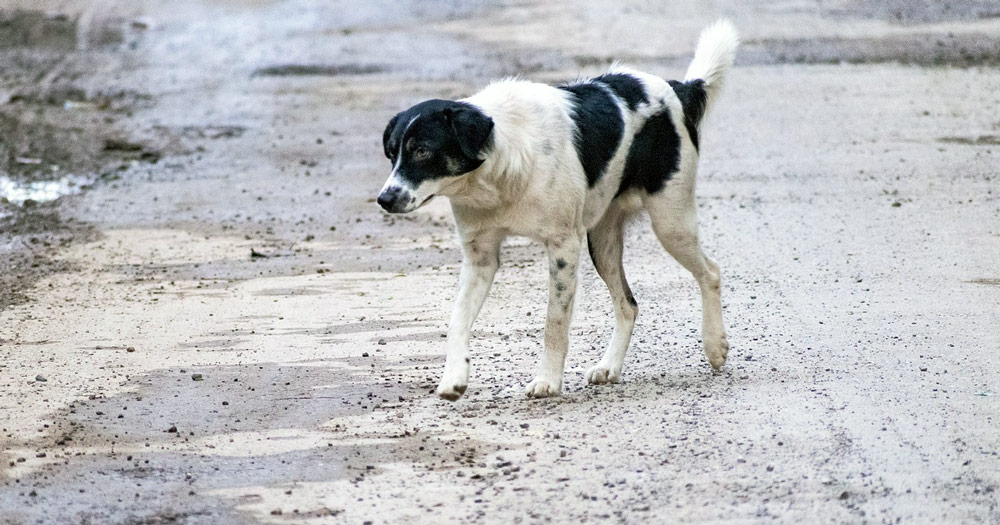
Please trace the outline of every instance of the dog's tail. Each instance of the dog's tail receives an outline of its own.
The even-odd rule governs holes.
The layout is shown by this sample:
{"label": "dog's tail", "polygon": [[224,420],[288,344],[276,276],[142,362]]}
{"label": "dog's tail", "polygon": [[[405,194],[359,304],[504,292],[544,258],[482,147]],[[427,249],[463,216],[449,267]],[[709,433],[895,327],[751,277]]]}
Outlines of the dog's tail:
{"label": "dog's tail", "polygon": [[725,19],[720,19],[703,30],[700,35],[694,57],[688,68],[684,82],[689,84],[693,81],[703,80],[706,93],[705,112],[710,108],[720,92],[726,72],[732,65],[739,42],[736,30],[732,23]]}

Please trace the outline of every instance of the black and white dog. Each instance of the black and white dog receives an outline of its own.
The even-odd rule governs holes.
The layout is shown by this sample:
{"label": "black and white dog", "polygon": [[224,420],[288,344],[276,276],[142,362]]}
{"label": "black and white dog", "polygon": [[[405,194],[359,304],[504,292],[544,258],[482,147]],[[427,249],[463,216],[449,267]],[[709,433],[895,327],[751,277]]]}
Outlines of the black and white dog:
{"label": "black and white dog", "polygon": [[445,371],[436,393],[447,400],[458,400],[469,384],[469,334],[498,269],[500,244],[508,235],[526,236],[544,242],[549,258],[550,282],[543,355],[536,378],[527,386],[528,397],[555,396],[561,392],[581,247],[585,238],[596,270],[609,288],[617,318],[610,344],[599,363],[586,372],[589,383],[619,382],[638,309],[622,269],[623,229],[627,219],[644,208],[649,214],[654,232],[665,249],[696,278],[702,296],[704,349],[710,364],[717,369],[725,362],[729,348],[722,319],[719,267],[700,249],[694,195],[699,149],[699,123],[718,95],[726,70],[731,66],[738,43],[734,27],[722,20],[704,29],[684,82],[671,81],[619,66],[595,78],[557,87],[520,80],[496,81],[472,97],[456,101],[429,99],[394,116],[383,133],[384,153],[392,162],[392,172],[376,200],[388,213],[412,212],[436,195],[449,197],[464,255],[457,303],[448,329]]}

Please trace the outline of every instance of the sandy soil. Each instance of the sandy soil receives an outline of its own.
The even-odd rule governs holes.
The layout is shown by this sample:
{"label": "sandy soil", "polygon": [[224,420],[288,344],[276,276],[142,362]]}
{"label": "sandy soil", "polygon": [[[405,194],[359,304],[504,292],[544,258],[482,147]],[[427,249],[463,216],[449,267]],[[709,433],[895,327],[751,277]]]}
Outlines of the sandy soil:
{"label": "sandy soil", "polygon": [[[805,2],[671,2],[494,3],[197,1],[132,3],[127,12],[106,2],[3,2],[5,17],[17,8],[66,13],[45,33],[6,32],[5,61],[45,64],[44,86],[24,68],[6,70],[3,109],[24,140],[3,142],[9,157],[36,152],[39,139],[57,137],[42,161],[96,175],[88,192],[24,209],[4,204],[4,293],[0,327],[0,523],[239,523],[807,522],[1000,523],[1000,115],[1000,12],[992,2],[923,3]],[[515,74],[552,82],[598,72],[617,57],[672,79],[682,73],[699,29],[720,15],[732,16],[747,42],[717,109],[705,126],[698,202],[704,245],[721,266],[731,361],[714,374],[700,352],[697,286],[659,247],[643,219],[629,230],[625,263],[641,310],[622,384],[591,388],[582,377],[610,339],[612,316],[606,290],[588,262],[584,264],[563,397],[530,402],[522,396],[540,350],[547,274],[540,246],[513,239],[473,337],[473,376],[466,398],[451,404],[431,395],[443,364],[443,336],[460,264],[446,202],[434,202],[411,216],[387,217],[372,201],[388,170],[379,145],[383,125],[396,111],[425,98],[462,96],[496,77]],[[24,179],[42,176],[8,159],[7,170]]]}

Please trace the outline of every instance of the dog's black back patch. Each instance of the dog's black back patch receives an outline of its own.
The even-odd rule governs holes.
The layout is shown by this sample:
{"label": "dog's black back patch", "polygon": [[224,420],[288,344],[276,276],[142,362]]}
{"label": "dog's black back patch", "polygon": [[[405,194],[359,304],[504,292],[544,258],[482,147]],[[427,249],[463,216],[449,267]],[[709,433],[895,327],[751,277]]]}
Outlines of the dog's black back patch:
{"label": "dog's black back patch", "polygon": [[624,130],[624,123],[620,109],[614,97],[604,86],[594,83],[581,83],[558,87],[572,95],[573,109],[572,118],[575,124],[574,144],[587,179],[588,186],[592,187],[599,180],[620,144]]}
{"label": "dog's black back patch", "polygon": [[680,153],[680,138],[674,126],[669,110],[665,108],[660,112],[650,117],[636,135],[629,149],[620,186],[616,196],[630,189],[641,189],[650,194],[660,191],[679,167]]}
{"label": "dog's black back patch", "polygon": [[699,147],[698,127],[706,109],[707,96],[704,81],[700,79],[695,79],[684,83],[674,80],[669,81],[669,83],[682,103],[685,119],[685,126],[697,151]]}
{"label": "dog's black back patch", "polygon": [[608,85],[617,96],[625,102],[631,111],[635,111],[639,104],[649,102],[649,100],[643,84],[638,78],[624,73],[608,73],[595,78],[593,80]]}

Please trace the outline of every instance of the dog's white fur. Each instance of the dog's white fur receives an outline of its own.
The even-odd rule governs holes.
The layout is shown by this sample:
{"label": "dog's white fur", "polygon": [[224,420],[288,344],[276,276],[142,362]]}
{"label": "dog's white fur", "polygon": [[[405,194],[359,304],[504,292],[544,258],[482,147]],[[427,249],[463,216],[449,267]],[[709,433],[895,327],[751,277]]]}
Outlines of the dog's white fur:
{"label": "dog's white fur", "polygon": [[[581,249],[589,232],[596,269],[607,284],[614,303],[616,322],[610,343],[600,362],[585,373],[589,383],[618,382],[638,310],[627,284],[621,262],[624,223],[641,208],[648,211],[654,232],[665,249],[695,277],[702,293],[704,350],[712,367],[723,365],[729,348],[722,320],[719,267],[700,249],[694,195],[698,151],[686,129],[682,104],[672,87],[661,78],[617,65],[611,72],[623,72],[642,80],[649,102],[633,112],[621,106],[626,128],[623,137],[603,176],[590,189],[574,144],[573,104],[566,91],[547,85],[519,80],[499,81],[463,101],[482,109],[494,122],[491,150],[480,167],[463,176],[430,180],[413,189],[415,208],[432,195],[444,195],[450,199],[464,256],[458,297],[448,330],[446,368],[436,393],[454,401],[466,390],[469,376],[469,334],[498,269],[500,244],[507,235],[526,236],[544,243],[550,264],[549,299],[542,358],[536,377],[527,387],[527,395],[537,398],[560,394]],[[663,110],[668,107],[681,144],[679,168],[662,190],[651,194],[632,189],[616,197],[632,139],[650,116]],[[703,79],[709,107],[716,98],[726,70],[732,63],[738,39],[730,23],[720,21],[704,30],[685,80]],[[386,186],[400,183],[394,172]]]}

